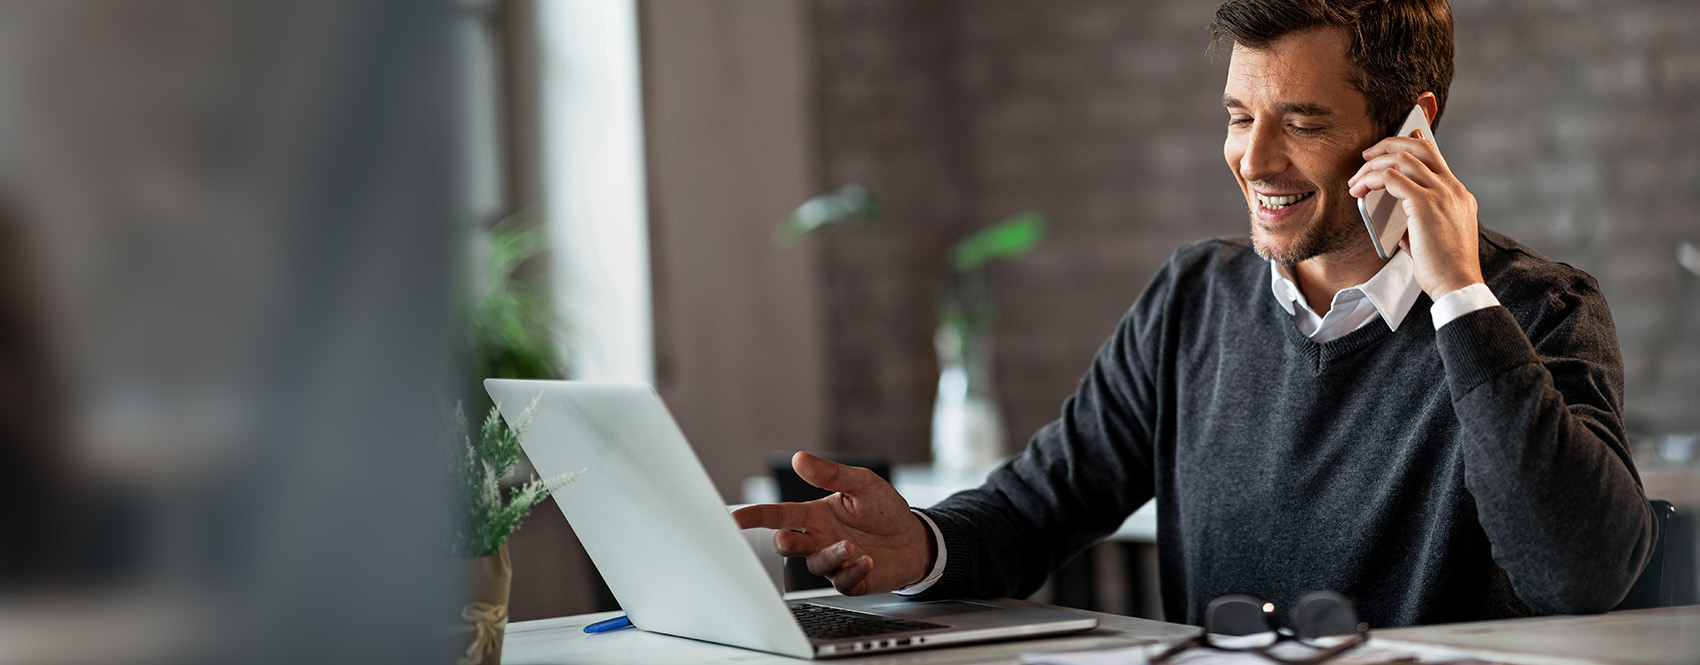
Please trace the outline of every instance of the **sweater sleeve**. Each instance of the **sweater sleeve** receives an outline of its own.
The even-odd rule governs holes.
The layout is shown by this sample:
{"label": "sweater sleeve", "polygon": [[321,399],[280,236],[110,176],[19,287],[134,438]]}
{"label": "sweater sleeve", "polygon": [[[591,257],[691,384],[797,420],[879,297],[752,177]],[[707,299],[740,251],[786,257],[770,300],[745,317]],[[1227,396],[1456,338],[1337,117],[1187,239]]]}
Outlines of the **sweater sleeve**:
{"label": "sweater sleeve", "polygon": [[1024,597],[1038,590],[1050,573],[1089,545],[1113,532],[1128,516],[1153,496],[1151,441],[1155,423],[1155,393],[1149,370],[1153,365],[1149,353],[1162,326],[1161,303],[1166,298],[1172,264],[1157,276],[1098,353],[1074,394],[1066,400],[1059,419],[1037,431],[1024,451],[994,470],[981,487],[957,493],[923,512],[937,524],[950,558],[940,581],[917,597]]}
{"label": "sweater sleeve", "polygon": [[1505,305],[1469,312],[1438,330],[1436,339],[1462,435],[1466,485],[1476,502],[1477,516],[1490,542],[1494,559],[1507,573],[1518,596],[1537,611],[1552,614],[1604,612],[1622,600],[1648,560],[1656,534],[1650,508],[1628,452],[1622,418],[1623,369],[1609,312],[1592,279],[1580,274],[1543,292],[1500,293]]}

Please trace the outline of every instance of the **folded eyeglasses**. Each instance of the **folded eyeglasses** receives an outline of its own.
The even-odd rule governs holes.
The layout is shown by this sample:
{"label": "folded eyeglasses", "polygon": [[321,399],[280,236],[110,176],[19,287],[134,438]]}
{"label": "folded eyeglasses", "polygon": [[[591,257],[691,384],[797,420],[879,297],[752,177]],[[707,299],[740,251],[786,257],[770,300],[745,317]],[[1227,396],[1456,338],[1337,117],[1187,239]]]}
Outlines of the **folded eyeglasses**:
{"label": "folded eyeglasses", "polygon": [[[1207,605],[1204,617],[1204,631],[1199,635],[1170,647],[1148,660],[1154,665],[1165,662],[1189,649],[1202,648],[1236,652],[1252,652],[1272,661],[1288,665],[1319,665],[1365,642],[1368,636],[1367,624],[1360,622],[1350,601],[1341,594],[1331,591],[1313,591],[1298,599],[1291,614],[1292,628],[1279,626],[1274,613],[1274,604],[1251,595],[1237,594],[1218,597]],[[1278,644],[1289,640],[1313,649],[1307,656],[1293,657],[1291,650],[1279,655],[1272,649]],[[1236,638],[1212,640],[1212,635]]]}

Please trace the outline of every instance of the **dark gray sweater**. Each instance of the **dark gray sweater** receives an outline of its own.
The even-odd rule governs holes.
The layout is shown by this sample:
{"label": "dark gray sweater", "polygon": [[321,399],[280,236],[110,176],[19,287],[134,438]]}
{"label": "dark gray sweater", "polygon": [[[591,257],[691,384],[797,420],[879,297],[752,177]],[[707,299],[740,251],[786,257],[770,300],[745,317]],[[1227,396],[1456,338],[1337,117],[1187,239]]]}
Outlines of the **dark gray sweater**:
{"label": "dark gray sweater", "polygon": [[1434,331],[1425,295],[1394,333],[1381,320],[1321,345],[1303,335],[1269,290],[1269,265],[1243,240],[1213,240],[1182,247],[1153,280],[1100,351],[1058,420],[1039,431],[1024,452],[996,470],[982,487],[955,495],[924,512],[937,523],[949,552],[943,578],[922,596],[1026,596],[1039,588],[1051,570],[1111,531],[1148,499],[1158,498],[1159,570],[1166,617],[1197,624],[1210,598],[1245,592],[1276,602],[1281,616],[1306,591],[1331,588],[1355,599],[1362,619],[1377,627],[1608,610],[1622,599],[1649,557],[1655,527],[1626,446],[1622,422],[1622,366],[1608,308],[1591,276],[1552,261],[1502,235],[1483,230],[1479,249],[1486,282],[1504,306],[1471,312]]}

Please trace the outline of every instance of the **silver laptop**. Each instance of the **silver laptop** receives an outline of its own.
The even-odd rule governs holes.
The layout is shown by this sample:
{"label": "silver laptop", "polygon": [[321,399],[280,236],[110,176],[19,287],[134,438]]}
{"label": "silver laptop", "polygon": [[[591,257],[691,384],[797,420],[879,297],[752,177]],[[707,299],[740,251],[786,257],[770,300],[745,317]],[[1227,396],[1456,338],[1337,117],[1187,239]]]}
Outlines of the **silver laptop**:
{"label": "silver laptop", "polygon": [[647,385],[489,379],[484,384],[509,424],[517,424],[534,401],[537,407],[520,443],[538,472],[546,478],[583,470],[582,474],[556,492],[557,503],[634,626],[645,630],[802,658],[817,658],[1089,630],[1099,623],[1093,616],[1016,600],[953,600],[920,602],[889,594],[854,597],[832,596],[786,603],[741,534],[699,461],[654,390]]}

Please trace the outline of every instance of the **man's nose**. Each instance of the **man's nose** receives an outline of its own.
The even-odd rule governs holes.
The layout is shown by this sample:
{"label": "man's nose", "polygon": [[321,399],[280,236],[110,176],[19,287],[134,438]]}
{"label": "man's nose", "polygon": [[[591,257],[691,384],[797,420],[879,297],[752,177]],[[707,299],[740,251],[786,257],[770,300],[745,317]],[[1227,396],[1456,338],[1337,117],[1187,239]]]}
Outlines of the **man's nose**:
{"label": "man's nose", "polygon": [[1252,182],[1269,179],[1282,173],[1287,169],[1288,163],[1285,151],[1284,138],[1277,128],[1266,128],[1260,122],[1246,137],[1245,149],[1241,156],[1239,164],[1240,175],[1244,180]]}

